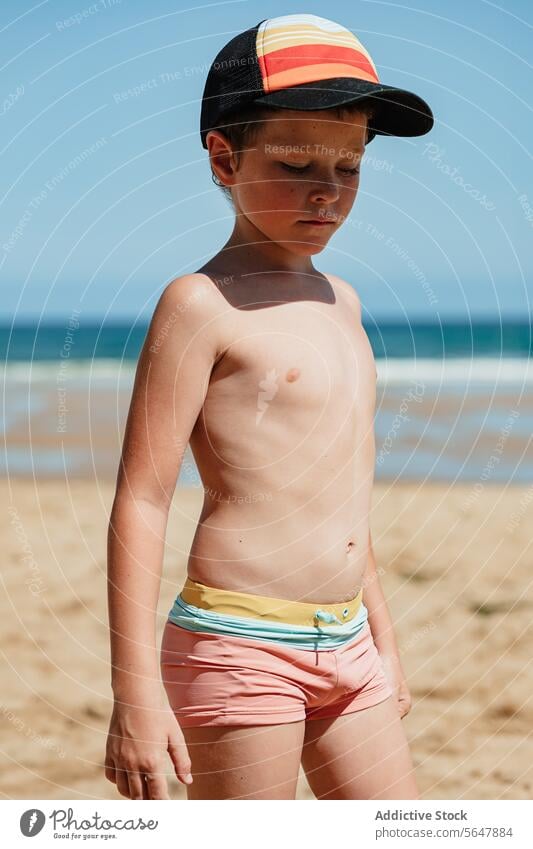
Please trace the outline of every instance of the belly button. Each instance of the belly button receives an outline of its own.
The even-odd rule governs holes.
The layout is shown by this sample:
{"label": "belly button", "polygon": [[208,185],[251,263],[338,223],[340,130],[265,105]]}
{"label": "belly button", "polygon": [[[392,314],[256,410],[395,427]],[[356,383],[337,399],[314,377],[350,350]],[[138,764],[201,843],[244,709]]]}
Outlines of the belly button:
{"label": "belly button", "polygon": [[300,370],[297,368],[291,368],[286,374],[286,378],[287,382],[293,382],[297,380],[299,378],[300,374]]}

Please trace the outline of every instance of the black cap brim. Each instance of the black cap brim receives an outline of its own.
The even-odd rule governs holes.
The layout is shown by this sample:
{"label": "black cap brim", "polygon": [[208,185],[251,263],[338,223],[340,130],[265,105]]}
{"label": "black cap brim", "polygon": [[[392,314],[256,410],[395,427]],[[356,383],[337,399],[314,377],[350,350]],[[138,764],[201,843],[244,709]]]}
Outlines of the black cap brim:
{"label": "black cap brim", "polygon": [[254,102],[267,106],[308,111],[326,109],[367,99],[376,110],[375,117],[369,122],[370,140],[376,134],[398,136],[417,136],[424,135],[432,129],[434,121],[432,110],[422,98],[410,91],[373,82],[344,77],[317,81],[287,88],[254,98]]}

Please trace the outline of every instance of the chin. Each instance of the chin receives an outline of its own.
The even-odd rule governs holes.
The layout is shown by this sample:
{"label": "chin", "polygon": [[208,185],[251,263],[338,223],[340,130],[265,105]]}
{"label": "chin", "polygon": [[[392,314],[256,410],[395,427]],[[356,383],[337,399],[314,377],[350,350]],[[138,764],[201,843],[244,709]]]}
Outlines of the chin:
{"label": "chin", "polygon": [[317,254],[324,250],[327,245],[328,244],[310,243],[302,241],[300,242],[293,242],[287,241],[285,244],[288,249],[294,254],[298,256],[312,256]]}

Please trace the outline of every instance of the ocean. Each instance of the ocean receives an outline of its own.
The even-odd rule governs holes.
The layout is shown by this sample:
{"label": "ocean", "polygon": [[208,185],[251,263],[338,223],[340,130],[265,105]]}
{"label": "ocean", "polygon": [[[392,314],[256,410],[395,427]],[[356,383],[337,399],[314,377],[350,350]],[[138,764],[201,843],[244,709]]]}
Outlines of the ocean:
{"label": "ocean", "polygon": [[[533,332],[531,321],[415,323],[399,321],[364,322],[376,359],[378,386],[375,423],[376,441],[376,479],[401,480],[470,481],[478,487],[492,482],[525,483],[533,480],[533,370],[531,363]],[[1,423],[5,442],[1,473],[5,476],[116,477],[124,426],[137,360],[147,329],[147,324],[80,322],[73,314],[67,323],[0,325],[4,394]],[[202,486],[190,454],[184,463],[178,486]]]}

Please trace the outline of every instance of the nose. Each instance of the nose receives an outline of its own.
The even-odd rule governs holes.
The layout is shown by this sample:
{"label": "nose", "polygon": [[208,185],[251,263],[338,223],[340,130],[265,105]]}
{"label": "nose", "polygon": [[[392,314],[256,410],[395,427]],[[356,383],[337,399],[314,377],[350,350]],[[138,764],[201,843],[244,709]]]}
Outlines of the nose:
{"label": "nose", "polygon": [[316,184],[311,190],[310,197],[313,202],[318,203],[333,203],[339,199],[339,186],[335,179],[328,170],[317,177]]}

